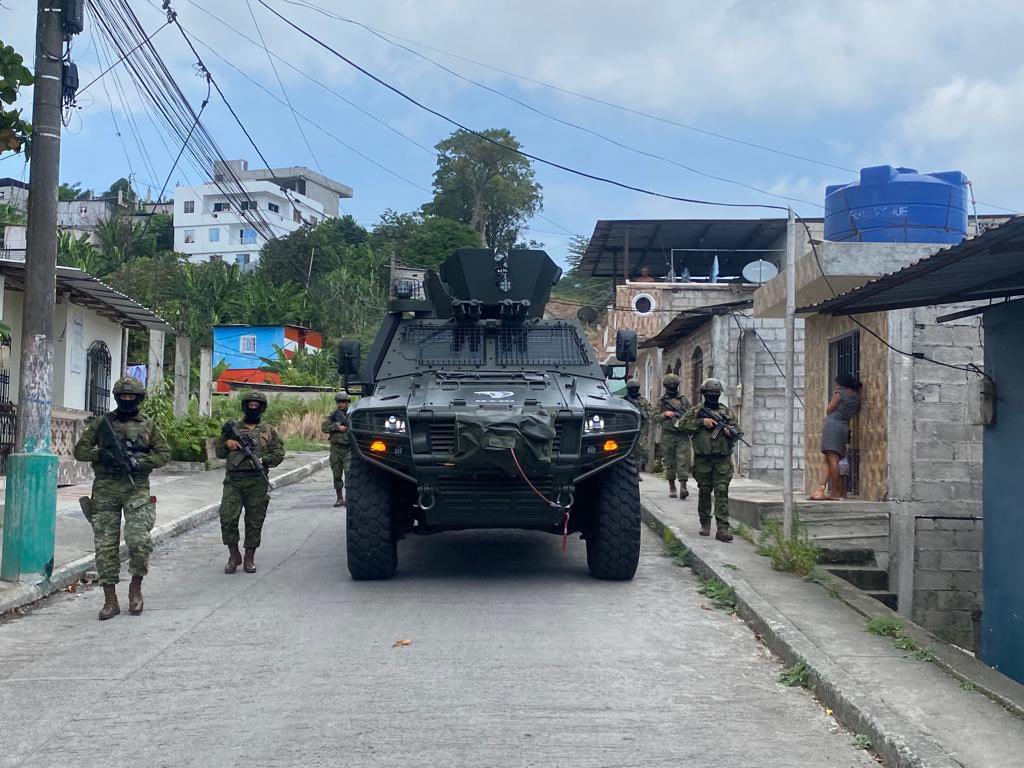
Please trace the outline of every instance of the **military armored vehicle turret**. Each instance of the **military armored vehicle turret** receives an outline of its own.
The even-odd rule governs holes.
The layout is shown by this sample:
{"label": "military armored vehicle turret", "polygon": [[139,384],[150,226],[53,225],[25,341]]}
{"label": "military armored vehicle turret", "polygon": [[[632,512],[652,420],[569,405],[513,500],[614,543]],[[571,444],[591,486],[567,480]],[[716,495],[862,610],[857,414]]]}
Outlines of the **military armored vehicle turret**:
{"label": "military armored vehicle turret", "polygon": [[[562,272],[542,250],[517,250],[503,256],[486,249],[461,249],[434,272],[394,280],[387,314],[364,362],[357,343],[343,342],[339,351],[339,371],[362,396],[349,411],[354,450],[348,479],[347,532],[348,569],[354,579],[389,579],[397,568],[397,542],[406,535],[479,528],[513,528],[543,531],[562,536],[578,533],[585,539],[589,571],[599,579],[632,579],[638,563],[641,527],[637,466],[629,456],[640,427],[638,410],[608,389],[606,373],[576,320],[543,319],[543,309]],[[626,364],[636,359],[636,333],[619,331],[617,357]]]}

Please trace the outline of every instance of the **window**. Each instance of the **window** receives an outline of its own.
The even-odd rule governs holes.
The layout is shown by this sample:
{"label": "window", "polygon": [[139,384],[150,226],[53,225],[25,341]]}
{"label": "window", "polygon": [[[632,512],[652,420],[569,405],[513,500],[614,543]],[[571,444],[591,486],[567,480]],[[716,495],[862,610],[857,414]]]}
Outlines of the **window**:
{"label": "window", "polygon": [[96,341],[90,346],[87,355],[86,390],[86,409],[96,415],[106,413],[109,409],[110,393],[111,359],[109,350],[103,341]]}
{"label": "window", "polygon": [[188,200],[183,202],[183,212],[187,214],[194,213],[195,209],[195,201],[191,200]]}
{"label": "window", "polygon": [[270,202],[266,205],[271,212],[279,213],[280,209],[279,205],[275,203]]}
{"label": "window", "polygon": [[81,206],[80,204],[79,212],[81,216],[83,216],[87,215],[88,211],[88,207],[86,205],[82,204]]}
{"label": "window", "polygon": [[213,204],[213,210],[215,213],[224,211],[229,209],[229,205],[224,202],[217,202]]}
{"label": "window", "polygon": [[256,344],[256,335],[241,335],[240,340],[239,348],[241,354],[255,354],[257,349]]}
{"label": "window", "polygon": [[257,235],[256,230],[252,229],[242,228],[239,232],[240,242],[243,244],[247,244],[251,245],[256,244],[257,240],[256,241]]}
{"label": "window", "polygon": [[[860,379],[859,360],[859,349],[860,331],[854,331],[829,341],[828,365],[829,377],[826,387],[826,402],[831,397],[835,378],[840,374],[845,373]],[[859,491],[859,438],[858,419],[855,415],[850,423],[849,442],[847,453],[847,459],[849,466],[849,473],[847,481],[847,494],[856,495]]]}
{"label": "window", "polygon": [[643,316],[651,314],[655,308],[654,298],[648,294],[638,294],[632,301],[633,310],[638,315]]}
{"label": "window", "polygon": [[214,254],[210,256],[209,261],[214,262],[222,262],[223,260],[223,255],[221,254]]}
{"label": "window", "polygon": [[257,202],[254,200],[245,200],[241,202],[241,210],[245,211],[248,210],[256,210],[258,206]]}
{"label": "window", "polygon": [[693,352],[691,358],[691,402],[695,404],[701,400],[700,390],[704,377],[704,366],[703,353],[701,347],[696,347]]}
{"label": "window", "polygon": [[219,227],[213,227],[208,230],[208,241],[212,243],[219,242],[220,236],[220,231]]}
{"label": "window", "polygon": [[302,223],[302,216],[297,207],[293,211],[293,220],[297,223]]}
{"label": "window", "polygon": [[310,216],[309,218],[309,222],[314,225],[318,223],[318,219],[314,216]]}
{"label": "window", "polygon": [[184,243],[190,244],[195,242],[195,229],[184,229]]}
{"label": "window", "polygon": [[251,254],[247,253],[244,253],[236,255],[235,260],[237,264],[241,266],[245,266],[249,264],[251,258]]}

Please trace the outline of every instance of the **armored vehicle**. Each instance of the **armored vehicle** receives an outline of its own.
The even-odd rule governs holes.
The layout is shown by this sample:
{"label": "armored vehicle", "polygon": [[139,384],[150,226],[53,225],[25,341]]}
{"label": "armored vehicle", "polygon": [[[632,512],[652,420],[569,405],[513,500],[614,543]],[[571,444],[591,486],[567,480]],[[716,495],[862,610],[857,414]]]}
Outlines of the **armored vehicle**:
{"label": "armored vehicle", "polygon": [[[405,535],[480,528],[514,528],[544,531],[564,537],[578,532],[585,539],[589,571],[599,579],[632,579],[638,563],[641,527],[637,466],[629,456],[639,431],[639,412],[629,402],[611,393],[607,376],[577,321],[542,318],[550,291],[562,273],[543,250],[518,250],[502,256],[486,249],[461,249],[434,271],[393,280],[388,312],[363,362],[357,342],[341,342],[338,370],[362,395],[349,412],[354,451],[348,480],[347,549],[348,569],[354,579],[387,579],[397,571],[397,542]],[[626,364],[636,359],[636,332],[619,332],[617,358]]]}

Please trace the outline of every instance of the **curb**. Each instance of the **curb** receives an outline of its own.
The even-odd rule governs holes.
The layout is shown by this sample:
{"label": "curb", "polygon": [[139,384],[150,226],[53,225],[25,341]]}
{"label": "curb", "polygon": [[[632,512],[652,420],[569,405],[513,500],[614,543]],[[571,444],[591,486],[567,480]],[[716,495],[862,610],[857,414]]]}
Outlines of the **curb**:
{"label": "curb", "polygon": [[656,510],[642,504],[643,521],[665,540],[673,540],[690,551],[690,568],[703,578],[715,578],[733,588],[736,594],[736,613],[761,637],[768,648],[788,665],[804,664],[809,673],[809,688],[823,705],[831,709],[837,720],[854,733],[866,735],[871,738],[874,750],[891,768],[964,768],[961,764],[921,733],[908,734],[905,719],[879,699],[859,690],[855,679],[819,649],[778,610],[756,592],[743,577],[704,558],[688,546],[677,530],[660,519]]}
{"label": "curb", "polygon": [[[12,590],[10,594],[0,598],[0,619],[10,612],[35,602],[78,582],[90,571],[95,570],[95,555],[88,555],[56,568],[48,579],[36,584],[24,585]],[[209,521],[217,517],[220,503],[216,502],[196,509],[182,517],[153,529],[151,535],[155,546]],[[329,458],[325,456],[272,478],[270,483],[272,491],[293,484],[328,466]],[[121,559],[125,560],[127,556],[126,546],[122,543],[120,553]]]}

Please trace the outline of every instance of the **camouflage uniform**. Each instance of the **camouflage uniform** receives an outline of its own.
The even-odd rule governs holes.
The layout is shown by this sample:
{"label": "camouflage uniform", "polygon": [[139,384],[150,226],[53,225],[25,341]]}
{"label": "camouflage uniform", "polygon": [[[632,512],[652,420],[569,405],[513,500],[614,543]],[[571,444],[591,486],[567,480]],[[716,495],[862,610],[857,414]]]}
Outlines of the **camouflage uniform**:
{"label": "camouflage uniform", "polygon": [[[122,512],[124,517],[124,537],[129,554],[128,567],[133,576],[141,577],[147,575],[149,557],[153,547],[150,532],[155,522],[155,505],[151,497],[148,477],[151,471],[167,463],[170,457],[169,447],[152,419],[140,414],[124,419],[107,414],[94,418],[86,428],[73,449],[76,460],[91,462],[95,477],[92,488],[91,513],[96,555],[96,564],[100,585],[113,585],[119,582],[120,574],[119,544]],[[130,454],[137,460],[138,468],[129,478],[122,469],[101,461],[101,453],[109,449],[113,441],[106,421],[122,441],[129,441],[134,448]]]}
{"label": "camouflage uniform", "polygon": [[[649,441],[651,420],[654,414],[653,409],[649,401],[637,392],[635,396],[628,394],[625,399],[639,409],[640,415],[640,431],[631,455],[635,458],[640,468],[645,470],[649,459]],[[634,384],[639,388],[639,383],[632,380],[627,383],[627,390]]]}
{"label": "camouflage uniform", "polygon": [[[691,458],[690,435],[677,426],[678,420],[690,407],[689,401],[681,392],[671,396],[667,391],[660,399],[657,409],[657,419],[662,428],[662,433],[660,446],[661,458],[667,479],[671,484],[678,478],[682,486],[686,485],[690,472]],[[676,412],[679,416],[667,417],[663,414],[667,411]],[[678,377],[670,375],[675,381],[678,385]],[[665,376],[666,382],[670,376]]]}
{"label": "camouflage uniform", "polygon": [[[270,485],[261,468],[253,463],[242,450],[229,450],[225,441],[231,438],[223,433],[216,440],[215,451],[217,457],[227,460],[220,516],[223,543],[229,547],[239,545],[239,522],[244,506],[245,514],[244,546],[247,550],[259,548],[261,541],[261,530],[267,514]],[[236,425],[243,436],[252,437],[256,442],[255,454],[266,467],[276,467],[284,460],[285,452],[283,442],[273,426],[266,424],[251,424],[240,421]]]}
{"label": "camouflage uniform", "polygon": [[[333,482],[337,499],[336,506],[341,506],[344,496],[344,475],[348,472],[351,462],[352,440],[349,430],[349,418],[347,412],[336,408],[322,423],[321,428],[322,432],[329,435],[330,453],[329,459],[333,477]],[[346,396],[338,395],[335,402],[349,402]],[[345,431],[339,431],[341,426],[346,427]]]}
{"label": "camouflage uniform", "polygon": [[[713,407],[704,404],[693,407],[677,423],[682,430],[692,436],[694,457],[693,475],[699,487],[698,512],[703,533],[709,529],[712,512],[712,492],[714,496],[714,515],[719,535],[729,536],[728,531],[730,525],[728,496],[730,484],[734,470],[732,461],[733,441],[724,432],[713,438],[714,430],[707,427],[699,413],[703,409],[716,413],[730,426],[736,426],[735,419],[727,407],[719,403]],[[712,382],[716,383],[720,392],[721,384],[715,380],[708,380],[702,386],[702,390]]]}

